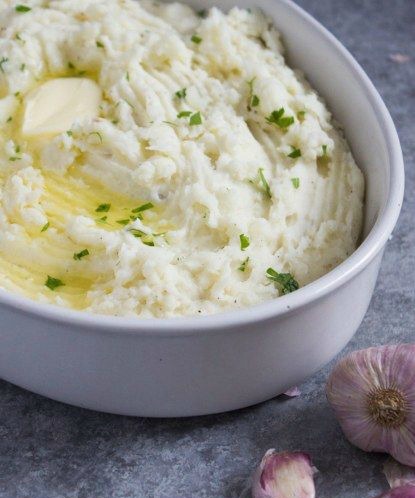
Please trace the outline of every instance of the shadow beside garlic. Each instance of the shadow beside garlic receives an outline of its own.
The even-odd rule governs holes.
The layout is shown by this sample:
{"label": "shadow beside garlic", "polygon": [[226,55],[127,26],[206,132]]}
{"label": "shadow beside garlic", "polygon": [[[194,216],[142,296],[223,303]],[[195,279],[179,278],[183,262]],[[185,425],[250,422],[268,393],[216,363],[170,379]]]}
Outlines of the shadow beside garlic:
{"label": "shadow beside garlic", "polygon": [[[375,347],[351,353],[338,362],[329,377],[326,388],[328,400],[347,439],[362,450],[388,453],[394,457],[385,463],[384,472],[391,489],[382,494],[377,498],[415,498],[415,468],[410,466],[415,466],[415,345],[404,345]],[[278,453],[274,450],[267,450],[253,477],[251,491],[246,488],[239,498],[315,498],[314,474],[315,470],[308,455],[300,452],[286,452]]]}

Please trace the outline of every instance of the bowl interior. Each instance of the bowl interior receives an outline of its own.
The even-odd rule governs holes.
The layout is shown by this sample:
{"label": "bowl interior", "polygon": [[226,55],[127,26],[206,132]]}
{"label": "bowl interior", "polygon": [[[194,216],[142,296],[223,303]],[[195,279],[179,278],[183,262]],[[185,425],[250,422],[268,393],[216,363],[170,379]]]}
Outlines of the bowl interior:
{"label": "bowl interior", "polygon": [[295,69],[301,69],[312,86],[326,102],[335,119],[341,124],[358,165],[363,172],[366,180],[365,207],[363,238],[367,236],[373,227],[388,197],[390,166],[389,155],[381,120],[361,83],[362,73],[356,66],[354,61],[339,57],[339,49],[343,50],[339,42],[329,34],[332,43],[327,42],[327,33],[322,33],[321,27],[315,28],[317,24],[310,16],[288,0],[181,0],[197,9],[205,9],[215,6],[225,11],[235,6],[248,8],[254,5],[260,8],[272,18],[283,39],[288,64]]}

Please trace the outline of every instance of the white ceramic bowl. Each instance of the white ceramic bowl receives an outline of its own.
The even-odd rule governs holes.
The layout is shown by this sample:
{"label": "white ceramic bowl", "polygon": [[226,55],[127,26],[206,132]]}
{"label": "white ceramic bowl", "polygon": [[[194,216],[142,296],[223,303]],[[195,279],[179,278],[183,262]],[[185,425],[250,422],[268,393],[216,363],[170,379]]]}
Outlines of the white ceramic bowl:
{"label": "white ceramic bowl", "polygon": [[379,95],[359,65],[338,41],[316,21],[289,0],[215,0],[189,2],[200,9],[216,5],[226,10],[235,4],[248,8],[253,2],[273,17],[287,48],[289,65],[303,70],[312,84],[326,100],[338,121],[343,125],[357,161],[364,172],[367,181],[364,239],[359,248],[342,264],[325,276],[292,294],[251,308],[205,317],[141,320],[99,316],[41,304],[0,291],[0,377],[33,391],[61,401],[98,410],[130,415],[153,416],[181,416],[205,414],[235,409],[268,399],[299,383],[326,363],[344,347],[358,328],[370,302],[385,244],[397,220],[403,196],[404,178],[402,154],[397,134],[390,116]]}

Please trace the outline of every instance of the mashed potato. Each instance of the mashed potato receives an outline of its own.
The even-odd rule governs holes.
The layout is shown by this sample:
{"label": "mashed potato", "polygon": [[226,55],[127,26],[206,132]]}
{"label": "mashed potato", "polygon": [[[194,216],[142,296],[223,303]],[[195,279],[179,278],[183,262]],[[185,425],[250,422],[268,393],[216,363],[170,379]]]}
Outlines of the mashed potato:
{"label": "mashed potato", "polygon": [[[207,314],[254,305],[292,291],[324,275],[355,251],[361,228],[364,181],[346,143],[322,101],[299,74],[285,65],[280,37],[268,18],[259,12],[235,8],[226,14],[217,9],[198,14],[185,5],[128,0],[32,0],[23,5],[11,0],[0,1],[0,287],[40,301],[104,314],[155,317]],[[60,80],[76,79],[81,90],[68,90]],[[59,127],[68,122],[73,124],[64,131]]]}

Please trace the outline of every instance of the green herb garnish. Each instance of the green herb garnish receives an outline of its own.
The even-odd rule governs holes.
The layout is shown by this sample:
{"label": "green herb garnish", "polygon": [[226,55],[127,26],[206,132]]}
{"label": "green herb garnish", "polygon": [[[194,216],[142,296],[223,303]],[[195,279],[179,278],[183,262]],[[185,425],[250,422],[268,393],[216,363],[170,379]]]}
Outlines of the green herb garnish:
{"label": "green herb garnish", "polygon": [[255,94],[253,94],[251,100],[251,104],[250,102],[251,107],[255,107],[259,105],[260,101],[259,97]]}
{"label": "green herb garnish", "polygon": [[323,157],[327,157],[328,153],[327,155],[327,150],[328,146],[326,145],[322,145]]}
{"label": "green herb garnish", "polygon": [[195,113],[191,116],[189,124],[190,124],[190,126],[198,125],[202,124],[202,118],[200,112],[196,112],[198,113]]}
{"label": "green herb garnish", "polygon": [[300,149],[293,146],[291,146],[292,150],[290,154],[288,154],[288,157],[295,159],[296,158],[301,157],[302,154]]}
{"label": "green herb garnish", "polygon": [[133,213],[140,213],[147,210],[154,208],[154,205],[150,202],[145,204],[144,204],[136,208],[131,211]]}
{"label": "green herb garnish", "polygon": [[192,115],[192,112],[190,111],[181,111],[181,112],[177,114],[177,118],[181,118],[188,117]]}
{"label": "green herb garnish", "polygon": [[293,178],[291,178],[291,180],[292,184],[295,189],[298,189],[300,185],[300,179],[297,177]]}
{"label": "green herb garnish", "polygon": [[75,67],[73,63],[72,62],[68,62],[68,68],[71,69],[75,69]]}
{"label": "green herb garnish", "polygon": [[25,5],[20,4],[16,6],[15,9],[17,12],[24,13],[31,11],[31,8]]}
{"label": "green herb garnish", "polygon": [[294,117],[292,116],[284,116],[285,112],[285,108],[281,108],[278,110],[274,111],[266,118],[267,122],[271,124],[275,124],[279,127],[283,129],[287,128],[293,124],[294,122]]}
{"label": "green herb garnish", "polygon": [[244,234],[240,234],[240,247],[242,251],[244,251],[249,247],[250,243],[250,241],[249,236],[248,236]]}
{"label": "green herb garnish", "polygon": [[103,216],[103,217],[96,219],[96,222],[101,223],[106,223],[107,221],[108,216],[107,218],[107,216]]}
{"label": "green herb garnish", "polygon": [[100,204],[96,209],[95,212],[108,212],[110,210],[111,206],[111,204],[109,203],[102,203],[104,204]]}
{"label": "green herb garnish", "polygon": [[307,111],[301,110],[303,111],[298,111],[297,113],[297,117],[299,120],[303,120],[305,116],[306,112]]}
{"label": "green herb garnish", "polygon": [[9,59],[8,58],[2,57],[2,59],[0,61],[0,70],[3,74],[5,72],[4,69],[3,65],[9,61]]}
{"label": "green herb garnish", "polygon": [[7,120],[6,122],[9,123],[11,122],[13,118],[12,117],[11,115]]}
{"label": "green herb garnish", "polygon": [[104,44],[100,41],[96,41],[96,46],[99,48],[104,48]]}
{"label": "green herb garnish", "polygon": [[197,12],[198,17],[203,18],[205,18],[207,14],[207,10],[206,9],[202,9]]}
{"label": "green herb garnish", "polygon": [[41,232],[41,233],[47,231],[50,226],[50,222],[48,222],[42,227]]}
{"label": "green herb garnish", "polygon": [[130,81],[130,75],[128,71],[126,73],[126,80],[129,81]]}
{"label": "green herb garnish", "polygon": [[124,219],[122,220],[118,220],[115,222],[121,225],[124,226],[129,224],[131,220],[129,219]]}
{"label": "green herb garnish", "polygon": [[89,255],[90,254],[88,250],[89,249],[84,249],[78,253],[74,253],[73,258],[75,260],[80,260],[84,257]]}
{"label": "green herb garnish", "polygon": [[290,273],[280,273],[271,268],[267,268],[266,275],[269,280],[273,281],[275,286],[279,289],[282,294],[288,294],[294,291],[299,289],[299,284]]}
{"label": "green herb garnish", "polygon": [[26,66],[25,62],[24,64],[23,62],[20,67],[20,71],[23,72],[25,70]]}
{"label": "green herb garnish", "polygon": [[143,244],[153,247],[154,246],[154,242],[153,237],[151,234],[147,234],[141,230],[132,228],[128,230],[133,236],[137,238],[141,238]]}
{"label": "green herb garnish", "polygon": [[271,190],[268,182],[265,177],[263,172],[264,170],[263,168],[259,168],[258,171],[259,178],[263,189],[268,197],[271,198],[272,196]]}
{"label": "green herb garnish", "polygon": [[196,44],[200,44],[202,42],[202,38],[197,35],[194,35],[191,37],[191,41]]}
{"label": "green herb garnish", "polygon": [[175,96],[180,99],[184,99],[186,98],[187,90],[188,89],[184,88],[180,90],[179,89],[176,93],[175,91]]}
{"label": "green herb garnish", "polygon": [[238,268],[239,271],[244,272],[245,272],[247,265],[249,261],[249,257],[247,257],[241,264]]}
{"label": "green herb garnish", "polygon": [[9,160],[9,161],[13,162],[17,161],[21,159],[21,157],[13,156],[14,157],[10,157]]}
{"label": "green herb garnish", "polygon": [[47,287],[53,291],[57,288],[65,285],[62,281],[62,280],[52,277],[49,274],[45,283],[46,288]]}
{"label": "green herb garnish", "polygon": [[74,136],[73,135],[73,132],[71,130],[67,130],[69,131],[66,131],[66,134],[70,137]]}
{"label": "green herb garnish", "polygon": [[253,93],[253,88],[254,82],[256,78],[255,77],[248,81],[247,83],[249,87],[250,92],[249,90],[248,106],[247,107],[250,111],[252,107],[256,107],[260,104],[260,100],[258,96],[257,95]]}

